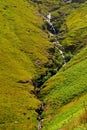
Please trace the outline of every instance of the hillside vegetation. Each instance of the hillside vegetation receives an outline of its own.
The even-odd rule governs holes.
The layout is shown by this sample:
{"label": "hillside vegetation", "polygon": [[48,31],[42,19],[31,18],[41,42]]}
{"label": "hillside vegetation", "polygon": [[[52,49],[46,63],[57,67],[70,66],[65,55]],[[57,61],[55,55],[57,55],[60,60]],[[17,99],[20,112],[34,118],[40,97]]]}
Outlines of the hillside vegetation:
{"label": "hillside vegetation", "polygon": [[[85,109],[84,106],[84,104],[87,104],[87,93],[86,95],[87,90],[87,86],[86,82],[87,76],[87,47],[84,49],[70,61],[67,65],[68,66],[64,66],[60,72],[54,76],[45,83],[43,87],[44,87],[41,94],[43,94],[40,96],[44,97],[44,101],[46,102],[47,106],[45,112],[44,114],[43,112],[43,116],[47,116],[47,120],[45,121],[46,123],[44,129],[48,130],[50,128],[51,130],[55,130],[63,125],[64,125],[70,121],[71,121],[72,115],[75,121],[75,117],[73,116],[77,116],[78,118],[79,112],[81,115],[82,110]],[[71,126],[64,130],[72,129],[71,128],[72,126]],[[77,122],[76,126],[77,128],[77,124],[80,125],[82,125],[77,123],[79,122]]]}
{"label": "hillside vegetation", "polygon": [[87,7],[85,3],[82,4],[78,6],[80,7],[73,9],[69,15],[65,17],[65,20],[67,28],[68,29],[66,33],[64,33],[63,37],[60,38],[62,39],[59,39],[64,46],[65,47],[65,51],[67,52],[71,51],[72,54],[77,54],[73,56],[72,60],[65,65],[60,70],[56,75],[51,78],[46,82],[44,84],[42,87],[41,96],[47,105],[47,106],[44,113],[43,113],[42,117],[46,118],[45,119],[43,126],[43,130],[58,130],[56,129],[63,130],[86,130],[87,128],[87,113],[86,109],[87,101],[87,85],[86,81],[87,77],[87,45],[86,41],[87,33],[87,26],[86,22],[87,16],[86,11],[87,13]]}
{"label": "hillside vegetation", "polygon": [[[87,130],[87,42],[87,4],[86,0],[82,1],[78,0],[73,0],[73,2],[69,4],[63,0],[28,0],[1,0],[0,3],[0,130],[62,130]],[[50,35],[51,31],[47,23],[43,18],[50,12],[52,16],[51,21],[57,33],[51,37]],[[64,52],[66,63],[67,64],[63,65],[63,60],[59,52],[59,48],[55,46],[55,37],[62,46]],[[38,112],[36,111],[40,111],[41,104],[45,104],[45,108],[39,117]],[[43,118],[42,129],[38,129],[38,122],[42,121]],[[40,121],[36,120],[41,117]]]}
{"label": "hillside vegetation", "polygon": [[[47,62],[48,58],[47,60],[48,55],[47,50],[50,46],[49,42],[48,41],[47,34],[44,33],[41,28],[43,22],[35,7],[31,4],[26,1],[22,0],[14,0],[16,1],[10,0],[1,0],[0,3],[0,130],[28,130],[32,130],[36,129],[38,124],[37,119],[37,114],[34,109],[37,109],[40,102],[31,92],[34,88],[32,84],[32,79],[36,76],[41,73],[44,73],[46,69],[44,68],[43,64]],[[28,83],[26,82],[29,81]]]}

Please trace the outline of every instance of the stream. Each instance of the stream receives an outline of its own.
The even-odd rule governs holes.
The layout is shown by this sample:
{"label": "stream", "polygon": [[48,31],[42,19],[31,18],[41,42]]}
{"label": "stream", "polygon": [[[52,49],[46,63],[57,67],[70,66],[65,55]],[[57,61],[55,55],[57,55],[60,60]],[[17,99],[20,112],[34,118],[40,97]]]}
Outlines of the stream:
{"label": "stream", "polygon": [[[51,31],[53,36],[57,35],[56,34],[56,30],[53,25],[51,21],[51,13],[49,13],[45,18],[45,19],[48,23],[50,25],[50,29]],[[55,40],[56,44],[57,43],[59,49],[59,53],[60,53],[63,59],[64,62],[63,66],[64,65],[66,64],[64,52],[63,53],[64,48],[63,47],[57,39],[56,37]],[[61,50],[60,48],[61,46]]]}
{"label": "stream", "polygon": [[[38,122],[38,126],[37,130],[42,130],[42,124],[43,120],[44,120],[41,116],[45,108],[46,104],[43,103],[43,101],[40,102],[42,102],[41,106],[35,111],[38,113],[38,119],[37,117]],[[50,13],[45,17],[44,18],[48,23],[50,25],[50,29],[52,36],[56,36],[57,35],[56,30],[53,25],[51,21],[51,13]],[[66,63],[65,56],[63,50],[65,49],[63,47],[57,39],[56,37],[55,40],[55,41],[58,47],[60,55],[62,56],[63,60],[63,67]],[[36,97],[39,98],[40,90],[41,89],[38,90],[37,86],[35,91],[36,93]]]}

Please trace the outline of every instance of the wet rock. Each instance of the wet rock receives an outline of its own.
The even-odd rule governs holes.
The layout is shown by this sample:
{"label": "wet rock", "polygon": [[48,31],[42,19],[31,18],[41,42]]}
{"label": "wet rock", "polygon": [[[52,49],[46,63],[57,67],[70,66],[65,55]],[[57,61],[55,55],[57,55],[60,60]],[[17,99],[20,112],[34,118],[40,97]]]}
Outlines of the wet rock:
{"label": "wet rock", "polygon": [[26,118],[29,120],[30,120],[30,117]]}
{"label": "wet rock", "polygon": [[28,114],[24,112],[23,115],[24,115]]}

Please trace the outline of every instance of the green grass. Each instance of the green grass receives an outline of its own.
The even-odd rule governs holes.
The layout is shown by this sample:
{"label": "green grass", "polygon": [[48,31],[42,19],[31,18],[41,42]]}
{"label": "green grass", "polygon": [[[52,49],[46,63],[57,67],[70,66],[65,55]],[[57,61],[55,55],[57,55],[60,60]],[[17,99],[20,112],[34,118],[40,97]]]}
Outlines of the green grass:
{"label": "green grass", "polygon": [[[77,128],[78,126],[82,125],[79,123],[79,119],[81,115],[84,110],[84,100],[86,104],[87,102],[86,103],[87,98],[87,94],[85,95],[80,98],[75,99],[73,100],[69,103],[61,107],[60,109],[56,108],[52,109],[54,110],[49,114],[48,115],[49,108],[46,113],[48,114],[47,117],[47,119],[45,116],[45,122],[44,120],[43,127],[44,125],[43,130],[47,129],[48,130],[49,130],[50,127],[50,130],[56,130],[60,128],[61,128],[61,130],[62,130],[63,127],[67,126],[68,128],[67,130],[71,130],[71,129],[75,124]],[[65,130],[67,129],[63,129]]]}
{"label": "green grass", "polygon": [[[86,129],[86,125],[85,127],[83,123],[79,123],[79,119],[82,113],[83,113],[84,105],[83,106],[84,102],[87,104],[87,93],[86,95],[87,89],[87,82],[86,84],[87,76],[87,45],[86,47],[87,41],[87,37],[86,39],[87,33],[87,19],[86,21],[87,14],[87,10],[86,3],[81,4],[73,3],[74,4],[62,6],[59,10],[57,8],[56,10],[52,12],[53,18],[53,19],[57,21],[54,23],[57,28],[57,22],[59,22],[59,15],[58,11],[62,11],[65,10],[64,14],[65,24],[66,24],[68,29],[67,32],[65,32],[61,40],[59,41],[64,45],[65,49],[65,52],[70,51],[74,54],[75,54],[69,63],[66,64],[68,65],[63,66],[57,74],[49,79],[50,80],[46,81],[42,87],[41,96],[41,98],[46,104],[47,105],[45,110],[42,115],[45,119],[43,123],[43,130],[56,130],[59,128],[60,128],[64,130],[71,130],[74,126],[75,124],[75,130],[82,129]],[[73,123],[73,120],[77,120],[77,124]],[[62,25],[60,29],[64,27]],[[66,129],[64,129],[62,128],[66,127]],[[71,126],[69,125],[70,123],[71,125]],[[56,19],[55,17],[56,15]]]}
{"label": "green grass", "polygon": [[17,1],[9,0],[1,0],[0,3],[0,130],[33,130],[37,128],[38,123],[36,119],[37,119],[37,114],[35,110],[41,102],[30,92],[34,89],[32,83],[22,84],[17,82],[20,80],[25,81],[29,79],[32,80],[33,78],[41,73],[44,73],[46,69],[42,65],[47,62],[48,58],[47,60],[48,55],[47,50],[50,46],[49,42],[48,41],[48,36],[41,30],[43,22],[40,16],[37,11],[37,7],[35,7],[31,4],[26,1],[22,0],[15,0]]}
{"label": "green grass", "polygon": [[[55,130],[60,127],[65,123],[66,125],[66,123],[70,117],[76,113],[77,113],[83,109],[83,105],[79,105],[82,104],[83,104],[84,100],[86,103],[87,93],[86,95],[87,90],[87,86],[86,82],[87,78],[87,47],[83,49],[82,50],[82,51],[75,56],[74,57],[69,63],[60,70],[60,72],[51,78],[43,85],[44,87],[42,90],[41,96],[42,96],[44,101],[46,102],[47,106],[45,112],[44,114],[43,112],[43,116],[45,116],[46,120],[44,123],[44,127],[43,129],[49,130],[50,127],[50,130]],[[79,102],[81,96],[82,100],[80,101]],[[63,112],[60,110],[63,109]],[[77,102],[77,103],[74,102],[78,101]],[[74,105],[71,105],[72,104]]]}
{"label": "green grass", "polygon": [[86,4],[84,4],[80,5],[77,9],[72,10],[70,15],[66,17],[66,23],[68,30],[68,31],[64,36],[64,40],[63,38],[62,45],[63,43],[66,49],[71,49],[72,53],[75,51],[77,52],[79,50],[85,45],[86,45],[87,35],[87,13],[86,15],[87,9]]}
{"label": "green grass", "polygon": [[[34,87],[31,82],[26,84],[18,83],[18,81],[22,81],[31,80],[39,75],[44,73],[48,69],[43,66],[48,60],[48,51],[47,53],[48,48],[52,47],[49,41],[48,36],[42,29],[43,21],[38,11],[38,7],[34,5],[34,7],[32,2],[28,2],[24,0],[12,1],[14,0],[1,0],[0,3],[0,130],[36,130],[38,125],[37,116],[35,109],[37,109],[41,102],[32,94],[31,95],[31,90],[34,90]],[[87,76],[87,50],[86,43],[87,37],[86,39],[87,33],[87,13],[86,15],[87,9],[86,4],[72,4],[70,5],[64,5],[57,9],[52,13],[54,19],[55,14],[59,18],[59,12],[57,11],[61,11],[65,10],[65,14],[69,14],[65,16],[65,20],[68,30],[64,35],[61,42],[66,49],[71,46],[71,47],[75,46],[75,51],[78,52],[67,65],[63,66],[57,74],[49,79],[48,81],[44,83],[41,93],[41,97],[45,103],[46,102],[47,106],[45,110],[42,115],[45,119],[43,123],[43,130],[56,130],[59,128],[67,126],[69,130],[73,129],[69,125],[70,122],[73,127],[73,119],[78,120],[83,111],[84,106],[83,102],[87,103],[87,82],[86,84]],[[57,0],[51,1],[47,0],[47,1],[43,0],[43,1],[40,7],[42,11],[42,14],[46,14],[49,11],[57,7]],[[84,124],[78,124],[75,130],[84,129]],[[73,6],[78,6],[78,8],[71,7]],[[63,28],[62,24],[60,28]],[[56,20],[55,27],[57,23]]]}

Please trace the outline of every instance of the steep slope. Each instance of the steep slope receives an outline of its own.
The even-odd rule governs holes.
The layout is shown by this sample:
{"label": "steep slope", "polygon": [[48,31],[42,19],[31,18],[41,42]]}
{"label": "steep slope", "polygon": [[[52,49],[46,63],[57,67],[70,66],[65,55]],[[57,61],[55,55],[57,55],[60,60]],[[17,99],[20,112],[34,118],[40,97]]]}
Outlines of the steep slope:
{"label": "steep slope", "polygon": [[[0,130],[14,130],[36,130],[38,126],[38,113],[40,113],[40,120],[43,126],[40,130],[58,130],[56,129],[65,130],[82,130],[87,129],[87,112],[86,107],[87,101],[87,93],[86,95],[87,87],[86,81],[87,77],[87,48],[86,44],[87,28],[87,13],[86,15],[87,10],[86,3],[80,3],[77,0],[72,3],[68,4],[67,2],[55,0],[28,0],[21,0],[17,1],[9,0],[1,0],[0,3],[0,75],[0,108],[1,112],[0,117]],[[48,14],[50,12],[52,16],[51,22],[56,30],[56,34],[53,37],[49,38],[48,37],[51,31],[47,23],[43,23],[42,17]],[[59,68],[61,67],[63,62],[59,53],[59,49],[55,44],[55,39],[58,39],[60,44],[62,44],[62,49],[64,46],[64,53],[66,60],[70,62],[65,65],[57,72]],[[43,113],[42,110],[41,105],[45,104]],[[35,92],[40,94],[36,98]],[[38,12],[38,8],[41,14],[41,16]],[[71,61],[68,60],[72,57]],[[50,44],[49,40],[52,42]],[[55,76],[54,74],[58,72]],[[51,78],[48,80],[46,79]]]}
{"label": "steep slope", "polygon": [[77,53],[77,54],[73,56],[72,60],[64,66],[63,67],[56,75],[51,78],[46,82],[44,84],[42,87],[41,95],[42,99],[46,104],[45,112],[43,113],[42,117],[46,118],[45,119],[43,125],[43,130],[58,130],[56,129],[65,130],[82,130],[87,129],[87,113],[86,109],[87,99],[87,85],[86,81],[87,77],[87,45],[86,41],[87,31],[87,26],[86,21],[87,13],[86,15],[87,9],[85,2],[84,4],[81,4],[78,9],[72,10],[72,11],[68,17],[66,17],[66,23],[68,28],[68,32],[65,33],[63,39],[62,37],[61,43],[64,44],[64,45],[66,52],[70,51],[74,54]]}
{"label": "steep slope", "polygon": [[[86,95],[87,90],[87,86],[86,82],[87,76],[87,47],[84,49],[77,55],[64,67],[63,67],[61,71],[50,79],[44,84],[44,87],[41,94],[42,94],[42,97],[44,97],[44,100],[47,105],[46,109],[45,112],[46,110],[47,122],[49,123],[42,125],[46,127],[43,128],[47,130],[50,128],[50,130],[55,130],[65,124],[68,123],[72,116],[73,115],[75,121],[75,117],[79,111],[81,115],[81,111],[84,107],[84,102],[87,103],[87,93]],[[69,128],[66,129],[70,129],[70,126]],[[43,115],[44,117],[44,114]]]}
{"label": "steep slope", "polygon": [[32,130],[37,129],[38,124],[37,119],[37,114],[34,109],[37,109],[40,102],[35,96],[33,93],[34,88],[32,84],[32,79],[39,74],[45,72],[46,68],[44,68],[43,64],[47,62],[48,53],[47,51],[50,46],[49,42],[48,41],[47,34],[44,33],[41,28],[43,22],[38,13],[36,8],[26,1],[22,0],[15,0],[17,1],[9,0],[1,0],[0,3],[0,129],[3,130],[7,129],[11,130],[15,129],[16,130]]}
{"label": "steep slope", "polygon": [[71,51],[73,52],[71,53],[76,52],[86,45],[87,35],[87,23],[86,25],[87,21],[87,16],[86,11],[87,13],[87,8],[86,3],[81,5],[79,5],[81,6],[76,9],[72,11],[71,15],[69,15],[66,19],[66,23],[68,31],[67,32],[64,36],[63,39],[64,37],[62,44],[66,45],[65,46],[66,51],[70,50]]}

